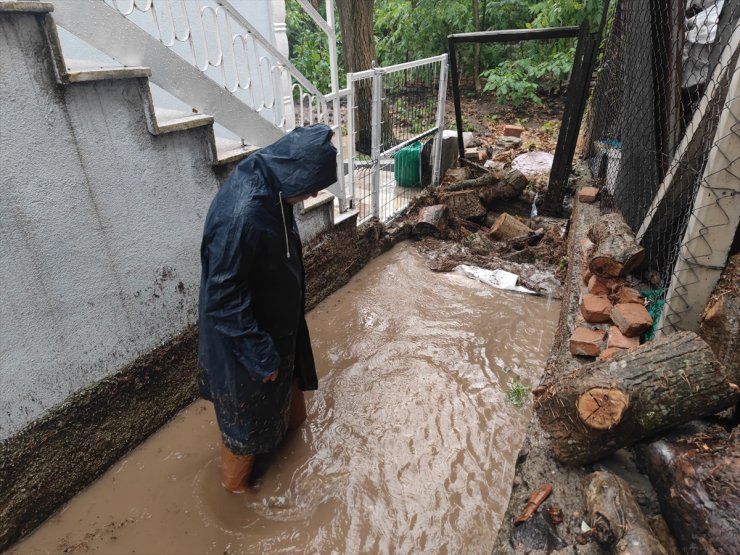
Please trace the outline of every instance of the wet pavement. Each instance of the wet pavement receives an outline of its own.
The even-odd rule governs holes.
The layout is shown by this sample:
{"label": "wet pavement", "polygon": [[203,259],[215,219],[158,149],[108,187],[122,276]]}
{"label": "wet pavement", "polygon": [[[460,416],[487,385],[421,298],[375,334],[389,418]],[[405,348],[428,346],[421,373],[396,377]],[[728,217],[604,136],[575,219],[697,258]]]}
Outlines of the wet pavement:
{"label": "wet pavement", "polygon": [[557,325],[559,303],[519,293],[498,290],[456,273],[432,274],[411,244],[403,244],[375,260],[346,286],[317,306],[308,316],[320,377],[320,391],[308,395],[308,422],[286,438],[257,490],[241,495],[228,494],[220,487],[218,469],[219,437],[211,404],[198,400],[117,464],[9,553],[195,554],[282,553],[490,553],[510,492],[516,458],[531,414],[531,402],[517,407],[505,397],[514,379],[528,386],[538,381]]}

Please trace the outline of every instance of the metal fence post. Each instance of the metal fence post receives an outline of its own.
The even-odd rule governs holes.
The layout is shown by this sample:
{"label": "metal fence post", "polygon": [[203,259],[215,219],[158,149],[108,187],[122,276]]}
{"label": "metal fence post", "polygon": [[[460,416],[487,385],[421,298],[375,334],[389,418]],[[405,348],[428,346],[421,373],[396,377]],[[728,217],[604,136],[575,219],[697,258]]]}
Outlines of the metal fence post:
{"label": "metal fence post", "polygon": [[442,144],[445,119],[445,112],[447,73],[447,56],[440,63],[439,86],[437,113],[437,130],[434,142],[432,178],[432,184],[435,186],[439,185],[440,179]]}
{"label": "metal fence post", "polygon": [[348,149],[349,150],[348,157],[349,199],[350,207],[354,209],[355,201],[355,159],[356,155],[355,150],[355,128],[354,124],[355,120],[355,81],[352,73],[348,73],[346,78],[349,91],[347,102],[347,127]]}
{"label": "metal fence post", "polygon": [[377,69],[373,75],[372,89],[371,136],[372,178],[372,192],[371,197],[372,215],[376,217],[380,217],[380,157],[381,151],[382,111],[382,94],[383,72]]}

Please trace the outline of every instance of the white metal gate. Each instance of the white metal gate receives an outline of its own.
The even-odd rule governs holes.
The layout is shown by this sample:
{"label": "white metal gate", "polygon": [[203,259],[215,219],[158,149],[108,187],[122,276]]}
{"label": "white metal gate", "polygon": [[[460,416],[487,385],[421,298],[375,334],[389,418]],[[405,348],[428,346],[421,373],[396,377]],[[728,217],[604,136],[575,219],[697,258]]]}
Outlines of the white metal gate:
{"label": "white metal gate", "polygon": [[359,213],[359,223],[376,216],[382,221],[391,221],[427,184],[438,185],[440,178],[440,159],[445,110],[447,75],[447,54],[425,59],[346,75],[348,87],[347,108],[348,196]]}

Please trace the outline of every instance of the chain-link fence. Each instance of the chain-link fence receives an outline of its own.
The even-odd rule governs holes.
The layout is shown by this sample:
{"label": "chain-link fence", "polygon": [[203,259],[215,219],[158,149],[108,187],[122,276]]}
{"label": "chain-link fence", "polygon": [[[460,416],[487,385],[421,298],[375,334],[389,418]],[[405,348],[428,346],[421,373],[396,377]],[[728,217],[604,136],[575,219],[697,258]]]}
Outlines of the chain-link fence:
{"label": "chain-link fence", "polygon": [[384,222],[391,219],[428,185],[438,180],[435,170],[439,156],[433,145],[441,145],[441,140],[432,140],[441,136],[444,111],[446,80],[446,54],[438,57],[347,75],[351,90],[349,112],[354,114],[348,129],[348,146],[353,155],[348,177],[353,185],[354,203],[359,212],[359,223],[375,216]]}
{"label": "chain-link fence", "polygon": [[646,250],[646,262],[642,276],[653,292],[654,313],[662,315],[658,329],[695,329],[708,292],[698,296],[691,290],[698,286],[711,292],[712,274],[721,271],[736,234],[740,148],[737,139],[740,110],[737,85],[740,0],[618,0],[612,3],[588,119],[584,156],[601,187],[603,211],[620,211]]}

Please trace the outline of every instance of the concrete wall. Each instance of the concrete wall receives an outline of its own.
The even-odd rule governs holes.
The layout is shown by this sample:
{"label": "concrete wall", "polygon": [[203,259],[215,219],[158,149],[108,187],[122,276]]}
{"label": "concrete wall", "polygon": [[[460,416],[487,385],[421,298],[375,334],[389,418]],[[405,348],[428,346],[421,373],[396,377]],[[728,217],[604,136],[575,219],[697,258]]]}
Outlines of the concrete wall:
{"label": "concrete wall", "polygon": [[5,439],[77,390],[115,371],[137,356],[147,352],[195,321],[199,272],[198,252],[203,219],[219,183],[211,167],[206,127],[154,137],[147,132],[144,107],[147,90],[146,79],[112,80],[57,86],[39,22],[31,15],[0,16],[0,180],[0,281],[3,285],[0,318],[0,439]]}

